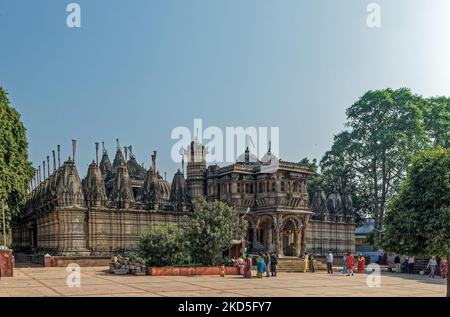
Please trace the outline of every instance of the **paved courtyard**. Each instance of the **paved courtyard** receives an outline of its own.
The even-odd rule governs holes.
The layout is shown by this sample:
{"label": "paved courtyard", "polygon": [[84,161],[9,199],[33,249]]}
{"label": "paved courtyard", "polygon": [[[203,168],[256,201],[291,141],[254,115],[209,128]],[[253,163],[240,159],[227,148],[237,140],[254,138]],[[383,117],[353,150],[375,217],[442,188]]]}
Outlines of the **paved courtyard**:
{"label": "paved courtyard", "polygon": [[15,268],[15,278],[3,278],[0,282],[0,297],[19,296],[178,296],[186,297],[205,296],[241,297],[246,296],[256,297],[291,296],[434,296],[446,296],[446,281],[440,278],[430,279],[420,276],[409,276],[405,274],[387,273],[382,273],[380,287],[374,288],[368,287],[366,283],[367,273],[348,277],[338,273],[332,276],[328,275],[324,272],[314,273],[279,273],[278,278],[247,279],[237,276],[228,276],[224,278],[217,276],[173,277],[128,276],[112,275],[107,272],[107,268],[81,268],[81,288],[71,288],[67,286],[66,281],[68,274],[65,268]]}

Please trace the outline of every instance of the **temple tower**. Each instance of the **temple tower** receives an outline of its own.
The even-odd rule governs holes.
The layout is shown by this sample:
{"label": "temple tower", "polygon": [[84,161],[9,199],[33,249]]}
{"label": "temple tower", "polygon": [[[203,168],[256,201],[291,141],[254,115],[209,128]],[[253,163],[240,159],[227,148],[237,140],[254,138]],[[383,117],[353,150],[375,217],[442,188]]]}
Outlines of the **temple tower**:
{"label": "temple tower", "polygon": [[206,166],[206,156],[207,152],[204,146],[196,138],[190,145],[187,150],[187,157],[188,161],[187,168],[187,179],[186,179],[188,190],[188,194],[191,199],[196,199],[201,198],[205,196]]}

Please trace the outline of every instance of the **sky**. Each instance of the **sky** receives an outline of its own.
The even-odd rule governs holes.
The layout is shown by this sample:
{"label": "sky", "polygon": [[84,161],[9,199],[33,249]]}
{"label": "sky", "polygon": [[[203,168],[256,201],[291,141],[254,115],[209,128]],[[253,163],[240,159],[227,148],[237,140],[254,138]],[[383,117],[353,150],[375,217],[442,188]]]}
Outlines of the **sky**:
{"label": "sky", "polygon": [[[27,130],[30,160],[37,166],[61,143],[64,159],[71,155],[71,139],[78,139],[76,160],[81,176],[85,175],[88,165],[95,157],[94,142],[105,142],[112,159],[115,151],[115,139],[119,138],[121,146],[132,145],[138,161],[149,167],[151,151],[158,150],[158,170],[167,171],[169,178],[180,165],[171,160],[171,149],[178,140],[171,139],[171,130],[184,125],[194,133],[194,119],[202,118],[204,127],[280,127],[280,155],[283,160],[298,161],[305,157],[319,159],[332,146],[333,136],[345,128],[345,110],[367,91],[376,89],[408,87],[414,92],[425,96],[450,95],[450,0],[327,1],[319,0],[83,0],[74,1],[54,0],[0,0],[0,83],[8,92],[12,104],[20,113]],[[81,28],[68,28],[66,7],[71,2],[77,2],[81,9]],[[367,24],[367,5],[374,2],[380,5],[380,28],[370,28]]]}

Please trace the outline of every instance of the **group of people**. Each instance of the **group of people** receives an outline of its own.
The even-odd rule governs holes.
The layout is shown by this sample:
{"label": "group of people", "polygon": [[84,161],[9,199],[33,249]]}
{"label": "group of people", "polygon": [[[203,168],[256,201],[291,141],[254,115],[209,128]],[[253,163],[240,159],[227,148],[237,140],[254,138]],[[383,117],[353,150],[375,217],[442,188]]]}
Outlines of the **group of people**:
{"label": "group of people", "polygon": [[[257,257],[256,262],[257,274],[257,278],[262,278],[264,273],[266,273],[266,277],[276,277],[277,273],[278,257],[273,251],[271,254],[267,253],[260,253]],[[252,272],[251,270],[252,266],[252,257],[249,256],[247,252],[244,252],[243,256],[238,258],[237,260],[233,259],[234,265],[240,268],[240,274],[244,276],[244,278],[252,278]]]}
{"label": "group of people", "polygon": [[[347,276],[353,276],[355,268],[357,269],[357,273],[359,273],[364,272],[365,268],[366,261],[365,257],[361,254],[360,253],[357,259],[356,268],[355,265],[355,258],[352,253],[353,252],[349,252],[343,256],[342,265],[343,269],[342,270],[342,274],[347,274]],[[326,257],[327,263],[327,273],[329,274],[333,274],[333,265],[334,257],[332,252],[331,250],[327,253]]]}
{"label": "group of people", "polygon": [[[425,271],[421,271],[420,274],[428,273],[428,277],[434,278],[438,267],[440,271],[440,276],[443,278],[447,278],[448,274],[448,263],[447,259],[439,259],[435,257],[437,256],[432,256],[428,262]],[[415,274],[415,256],[406,256],[402,264],[401,259],[399,255],[397,255],[394,260],[395,265],[397,273],[404,272],[410,274]]]}

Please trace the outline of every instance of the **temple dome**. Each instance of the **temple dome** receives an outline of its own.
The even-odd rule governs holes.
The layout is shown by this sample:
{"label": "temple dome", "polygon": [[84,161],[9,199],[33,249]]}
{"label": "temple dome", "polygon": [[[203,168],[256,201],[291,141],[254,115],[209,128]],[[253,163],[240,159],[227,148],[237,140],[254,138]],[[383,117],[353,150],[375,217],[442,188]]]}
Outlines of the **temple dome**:
{"label": "temple dome", "polygon": [[122,151],[118,147],[113,163],[112,168],[112,172],[113,174],[117,174],[117,170],[119,166],[125,166],[125,160]]}
{"label": "temple dome", "polygon": [[112,171],[112,167],[110,159],[106,150],[104,150],[100,164],[100,170],[102,174],[103,178],[104,177],[109,173]]}
{"label": "temple dome", "polygon": [[105,186],[101,172],[101,171],[97,164],[93,161],[89,166],[86,178],[83,180],[82,184],[85,196],[86,199],[89,205],[94,206],[102,206],[107,201]]}
{"label": "temple dome", "polygon": [[183,174],[179,169],[176,174],[175,174],[171,185],[170,200],[176,202],[183,202],[187,201],[187,186],[186,181]]}
{"label": "temple dome", "polygon": [[130,160],[127,162],[127,166],[129,174],[132,179],[135,179],[144,180],[146,176],[146,169],[139,165],[134,156],[131,156]]}

